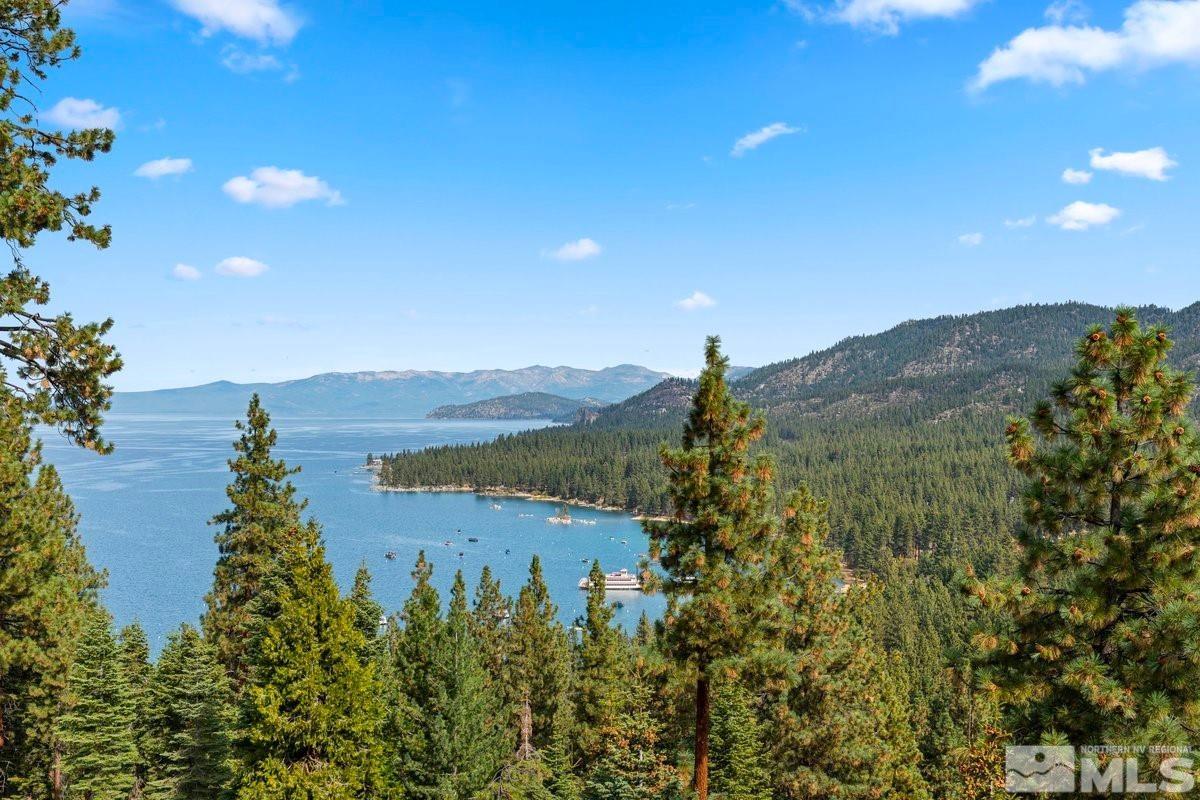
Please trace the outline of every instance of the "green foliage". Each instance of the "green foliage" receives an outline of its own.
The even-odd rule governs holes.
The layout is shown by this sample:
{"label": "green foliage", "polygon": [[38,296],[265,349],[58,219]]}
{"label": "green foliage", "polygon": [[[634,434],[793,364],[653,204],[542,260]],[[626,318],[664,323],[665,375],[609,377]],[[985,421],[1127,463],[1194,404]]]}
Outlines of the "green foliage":
{"label": "green foliage", "polygon": [[717,692],[714,703],[712,738],[712,790],[715,795],[731,800],[771,800],[770,781],[765,754],[765,743],[763,727],[758,719],[749,694],[744,688],[735,684],[721,686]]}
{"label": "green foliage", "polygon": [[918,768],[919,758],[909,716],[907,689],[887,655],[882,653],[871,636],[874,593],[868,589],[839,590],[839,559],[822,544],[828,537],[827,505],[802,487],[787,499],[782,535],[773,550],[769,572],[774,603],[770,615],[770,646],[760,655],[755,668],[765,670],[767,687],[765,716],[775,796],[789,798],[868,797],[885,796],[916,798],[928,796]]}
{"label": "green foliage", "polygon": [[373,666],[359,660],[364,638],[355,626],[355,610],[348,600],[341,599],[316,529],[310,524],[289,540],[272,579],[270,594],[276,611],[263,621],[253,644],[250,678],[243,695],[243,718],[239,744],[238,799],[243,800],[302,797],[341,798],[368,796],[379,789],[381,704]]}
{"label": "green foliage", "polygon": [[151,683],[153,669],[149,660],[149,645],[144,629],[135,621],[120,631],[118,639],[122,669],[129,689],[134,718],[133,725],[134,740],[138,756],[135,772],[135,785],[134,794],[140,794],[147,783],[148,769],[152,746],[150,741],[148,723],[152,706]]}
{"label": "green foliage", "polygon": [[488,675],[489,687],[501,686],[503,682],[503,668],[506,654],[507,638],[505,626],[512,614],[512,602],[502,594],[499,581],[495,580],[488,565],[484,565],[476,589],[471,615],[469,622],[472,634],[478,644]]}
{"label": "green foliage", "polygon": [[584,783],[583,800],[677,800],[685,795],[678,774],[662,751],[660,725],[645,711],[634,711],[621,717],[604,750],[588,772]]}
{"label": "green foliage", "polygon": [[678,450],[663,448],[660,455],[669,475],[673,516],[665,521],[649,521],[643,524],[651,539],[651,555],[659,558],[665,574],[663,585],[668,602],[663,646],[678,665],[695,678],[694,785],[700,800],[707,797],[711,670],[736,670],[761,639],[760,623],[767,600],[764,565],[777,524],[772,512],[772,464],[766,456],[750,457],[749,448],[763,435],[765,421],[733,398],[724,379],[729,361],[720,354],[719,339],[710,337],[706,345],[705,364]]}
{"label": "green foliage", "polygon": [[575,750],[586,759],[594,757],[603,749],[604,742],[614,731],[626,700],[625,677],[629,671],[627,647],[624,637],[612,625],[614,610],[606,600],[605,577],[598,560],[591,566],[585,617],[577,624],[581,631],[581,639],[576,652],[572,690],[573,705],[575,710],[576,738]]}
{"label": "green foliage", "polygon": [[234,722],[232,689],[214,650],[192,626],[184,625],[171,635],[159,658],[151,683],[148,725],[152,756],[145,796],[150,800],[216,800],[224,796],[231,781],[231,733]]}
{"label": "green foliage", "polygon": [[66,712],[56,721],[56,737],[62,748],[63,785],[68,796],[89,797],[95,800],[125,800],[136,786],[136,773],[139,757],[135,740],[135,704],[123,666],[122,653],[111,631],[111,621],[106,611],[93,610],[85,623],[68,680],[69,702]]}
{"label": "green foliage", "polygon": [[375,599],[371,590],[371,575],[364,561],[356,572],[354,583],[349,598],[355,612],[355,625],[363,637],[365,645],[360,657],[365,661],[379,661],[385,656],[386,643],[380,634],[381,620],[384,616],[383,607]]}
{"label": "green foliage", "polygon": [[[454,585],[450,611],[436,646],[435,677],[437,684],[432,711],[421,723],[429,728],[432,774],[436,779],[436,790],[430,796],[445,797],[469,797],[482,789],[496,773],[510,749],[503,703],[498,693],[487,691],[487,675],[478,645],[470,631],[465,596],[465,585],[459,572]],[[419,796],[418,786],[405,786],[410,793]]]}
{"label": "green foliage", "polygon": [[278,438],[268,415],[255,394],[249,404],[246,421],[235,423],[241,437],[233,444],[237,456],[227,462],[234,477],[226,492],[232,507],[213,517],[212,524],[221,527],[215,538],[220,554],[214,570],[213,588],[206,598],[207,610],[202,622],[206,638],[213,643],[236,689],[240,689],[248,677],[249,646],[256,630],[255,600],[275,567],[276,554],[288,547],[301,526],[300,516],[307,503],[295,500],[295,488],[287,478],[298,471],[273,458],[271,452]]}
{"label": "green foliage", "polygon": [[103,341],[113,322],[78,325],[68,312],[50,316],[40,309],[50,303],[50,286],[25,268],[23,251],[33,246],[41,233],[66,231],[68,240],[82,240],[104,249],[111,240],[110,228],[93,226],[86,221],[100,193],[95,187],[70,195],[53,188],[51,170],[62,159],[87,161],[110,150],[114,137],[112,130],[92,129],[63,132],[42,127],[34,98],[51,70],[80,57],[73,32],[61,26],[61,3],[56,0],[11,0],[0,11],[0,126],[0,231],[14,254],[15,269],[0,278],[0,391],[27,419],[59,427],[71,441],[104,452],[110,448],[100,435],[101,415],[108,407],[112,389],[104,381],[122,366],[115,349]]}
{"label": "green foliage", "polygon": [[998,614],[998,623],[974,638],[981,655],[980,677],[1011,710],[1014,736],[1024,743],[1047,737],[1079,744],[1185,744],[1200,724],[1195,688],[1200,678],[1200,574],[1195,555],[1200,537],[1200,449],[1186,410],[1193,394],[1193,381],[1165,364],[1172,342],[1164,326],[1141,327],[1132,308],[1120,308],[1110,329],[1094,325],[1076,346],[1078,362],[1069,378],[1053,386],[1050,400],[1039,403],[1028,419],[1012,419],[1007,432],[1011,462],[1027,481],[1022,497],[1024,524],[1020,527],[1021,564],[1014,579],[970,583],[967,589],[977,602]]}
{"label": "green foliage", "polygon": [[[568,639],[562,625],[557,621],[557,607],[552,603],[543,576],[539,557],[535,555],[531,561],[528,581],[519,592],[512,619],[507,656],[506,682],[510,707],[519,710],[527,703],[530,710],[530,730],[521,732],[523,745],[528,744],[535,749],[542,749],[552,742],[564,723],[564,712],[568,704],[571,658]],[[528,742],[523,741],[526,733],[530,737]]]}
{"label": "green foliage", "polygon": [[70,664],[102,578],[90,568],[77,532],[77,518],[52,466],[42,466],[40,446],[32,444],[31,430],[14,402],[0,398],[0,774],[5,776],[5,791],[38,794],[49,780],[55,756],[52,729],[64,703]]}

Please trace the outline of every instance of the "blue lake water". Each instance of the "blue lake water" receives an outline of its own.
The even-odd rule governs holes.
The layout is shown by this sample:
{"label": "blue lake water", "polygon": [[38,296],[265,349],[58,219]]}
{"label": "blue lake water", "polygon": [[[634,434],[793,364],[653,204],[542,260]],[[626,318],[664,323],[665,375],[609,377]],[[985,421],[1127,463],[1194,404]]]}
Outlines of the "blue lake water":
{"label": "blue lake water", "polygon": [[[596,557],[606,571],[634,567],[648,544],[638,522],[626,514],[571,508],[572,517],[596,521],[595,525],[554,526],[545,520],[559,509],[553,503],[511,498],[488,498],[466,493],[385,493],[372,490],[372,475],[363,468],[365,455],[484,440],[537,425],[529,422],[424,420],[274,419],[279,436],[275,454],[303,471],[292,478],[301,496],[309,498],[308,514],[320,522],[337,579],[348,590],[358,565],[365,561],[373,574],[375,595],[389,612],[399,608],[411,589],[410,568],[422,548],[434,566],[434,579],[445,600],[456,569],[462,569],[472,592],[483,564],[490,564],[506,593],[514,596],[526,579],[531,555],[541,555],[545,578],[565,625],[584,612],[585,594],[576,586]],[[71,446],[55,433],[45,433],[44,453],[57,467],[81,517],[80,527],[93,565],[108,570],[108,586],[102,597],[120,625],[138,618],[157,650],[178,624],[199,619],[217,553],[208,519],[226,507],[227,464],[236,434],[231,419],[113,414],[106,420],[105,437],[117,445],[116,453],[104,458]],[[665,606],[662,597],[615,592],[609,599],[621,601],[616,621],[631,629],[643,611],[657,617]],[[399,555],[393,562],[384,557],[389,549]]]}

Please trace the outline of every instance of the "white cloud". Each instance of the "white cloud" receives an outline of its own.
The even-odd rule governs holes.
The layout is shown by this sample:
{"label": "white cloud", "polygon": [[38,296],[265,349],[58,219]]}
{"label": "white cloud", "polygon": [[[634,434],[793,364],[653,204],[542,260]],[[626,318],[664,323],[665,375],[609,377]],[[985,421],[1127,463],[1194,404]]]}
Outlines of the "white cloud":
{"label": "white cloud", "polygon": [[1064,183],[1075,185],[1082,185],[1090,183],[1094,174],[1085,170],[1079,170],[1071,168],[1067,168],[1062,173],[1061,178]]}
{"label": "white cloud", "polygon": [[1080,0],[1055,0],[1045,11],[1045,18],[1056,25],[1073,24],[1080,24],[1086,21],[1090,13],[1089,8]]}
{"label": "white cloud", "polygon": [[742,157],[745,153],[755,149],[769,141],[778,137],[802,132],[802,128],[794,127],[782,122],[776,122],[743,136],[736,141],[731,151],[732,157]]}
{"label": "white cloud", "polygon": [[978,92],[1003,81],[1022,79],[1058,86],[1083,83],[1089,73],[1120,69],[1148,69],[1174,63],[1200,64],[1200,0],[1138,0],[1125,9],[1123,25],[1117,31],[1091,26],[1059,23],[1025,30],[982,62],[969,88]]}
{"label": "white cloud", "polygon": [[134,176],[156,179],[167,176],[180,175],[191,171],[194,163],[188,158],[178,158],[166,157],[147,162],[138,167],[134,172]]}
{"label": "white cloud", "polygon": [[675,305],[679,308],[686,311],[692,311],[710,308],[717,304],[716,300],[702,291],[696,290],[689,296],[676,302]]}
{"label": "white cloud", "polygon": [[1065,207],[1056,214],[1047,218],[1047,222],[1068,231],[1083,231],[1095,226],[1107,225],[1120,216],[1121,211],[1109,205],[1101,203],[1097,204],[1081,201],[1076,201]]}
{"label": "white cloud", "polygon": [[1114,152],[1105,156],[1103,148],[1097,148],[1090,151],[1091,165],[1094,169],[1113,171],[1126,175],[1141,177],[1157,181],[1166,181],[1169,177],[1165,172],[1178,165],[1161,146],[1134,152]]}
{"label": "white cloud", "polygon": [[178,280],[185,281],[195,281],[201,279],[201,271],[194,267],[183,263],[177,263],[172,270],[172,276]]}
{"label": "white cloud", "polygon": [[264,44],[286,44],[292,40],[302,25],[300,18],[288,9],[280,6],[277,0],[174,0],[175,7],[202,23],[202,35],[210,36],[223,30],[240,37],[252,39]]}
{"label": "white cloud", "polygon": [[831,6],[819,6],[815,8],[799,0],[790,0],[789,5],[800,10],[804,15],[848,24],[887,35],[897,35],[902,23],[920,19],[939,18],[954,18],[964,14],[985,0],[838,0]]}
{"label": "white cloud", "polygon": [[601,246],[595,241],[589,238],[582,238],[575,241],[565,243],[555,250],[545,253],[548,257],[562,261],[579,261],[598,256],[602,251]]}
{"label": "white cloud", "polygon": [[46,118],[50,121],[68,128],[77,129],[105,128],[116,129],[120,127],[121,117],[119,109],[112,107],[105,107],[94,100],[65,97],[46,112]]}
{"label": "white cloud", "polygon": [[282,70],[285,66],[275,55],[268,53],[249,53],[237,47],[232,46],[224,49],[221,62],[226,68],[235,73],[244,74],[256,72]]}
{"label": "white cloud", "polygon": [[306,201],[324,199],[329,206],[343,205],[345,202],[341,194],[319,178],[306,175],[298,170],[288,170],[268,166],[254,169],[249,176],[236,176],[223,185],[224,192],[239,203],[254,203],[272,208],[284,208]]}
{"label": "white cloud", "polygon": [[979,232],[964,233],[956,238],[959,244],[969,247],[977,247],[983,243],[984,239],[983,233]]}
{"label": "white cloud", "polygon": [[248,278],[257,277],[268,271],[269,267],[262,262],[243,256],[234,256],[222,260],[216,265],[215,270],[218,274],[225,276]]}
{"label": "white cloud", "polygon": [[1036,216],[1030,214],[1030,216],[1014,219],[1006,219],[1004,224],[1007,228],[1016,229],[1028,228],[1034,226],[1037,220]]}

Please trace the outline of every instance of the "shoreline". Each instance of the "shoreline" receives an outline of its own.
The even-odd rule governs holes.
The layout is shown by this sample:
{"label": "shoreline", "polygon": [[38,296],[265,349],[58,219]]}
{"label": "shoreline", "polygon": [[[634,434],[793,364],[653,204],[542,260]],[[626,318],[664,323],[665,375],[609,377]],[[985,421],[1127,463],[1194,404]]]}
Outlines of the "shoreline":
{"label": "shoreline", "polygon": [[384,493],[468,493],[484,496],[506,497],[554,503],[600,511],[630,514],[634,520],[666,521],[665,517],[630,512],[627,508],[562,497],[501,486],[479,487],[455,484],[410,486],[384,486],[378,482],[378,469],[366,468],[375,474],[371,490]]}

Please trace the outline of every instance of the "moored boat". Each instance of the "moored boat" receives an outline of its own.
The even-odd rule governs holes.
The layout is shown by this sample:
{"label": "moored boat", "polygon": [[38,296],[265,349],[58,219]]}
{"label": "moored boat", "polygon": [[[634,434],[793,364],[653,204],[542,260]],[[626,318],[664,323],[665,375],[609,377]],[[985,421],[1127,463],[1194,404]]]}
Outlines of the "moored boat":
{"label": "moored boat", "polygon": [[[642,586],[637,575],[623,568],[614,572],[607,573],[604,577],[605,591],[640,591]],[[578,585],[581,590],[588,590],[591,586],[590,578],[585,577],[580,580]]]}

